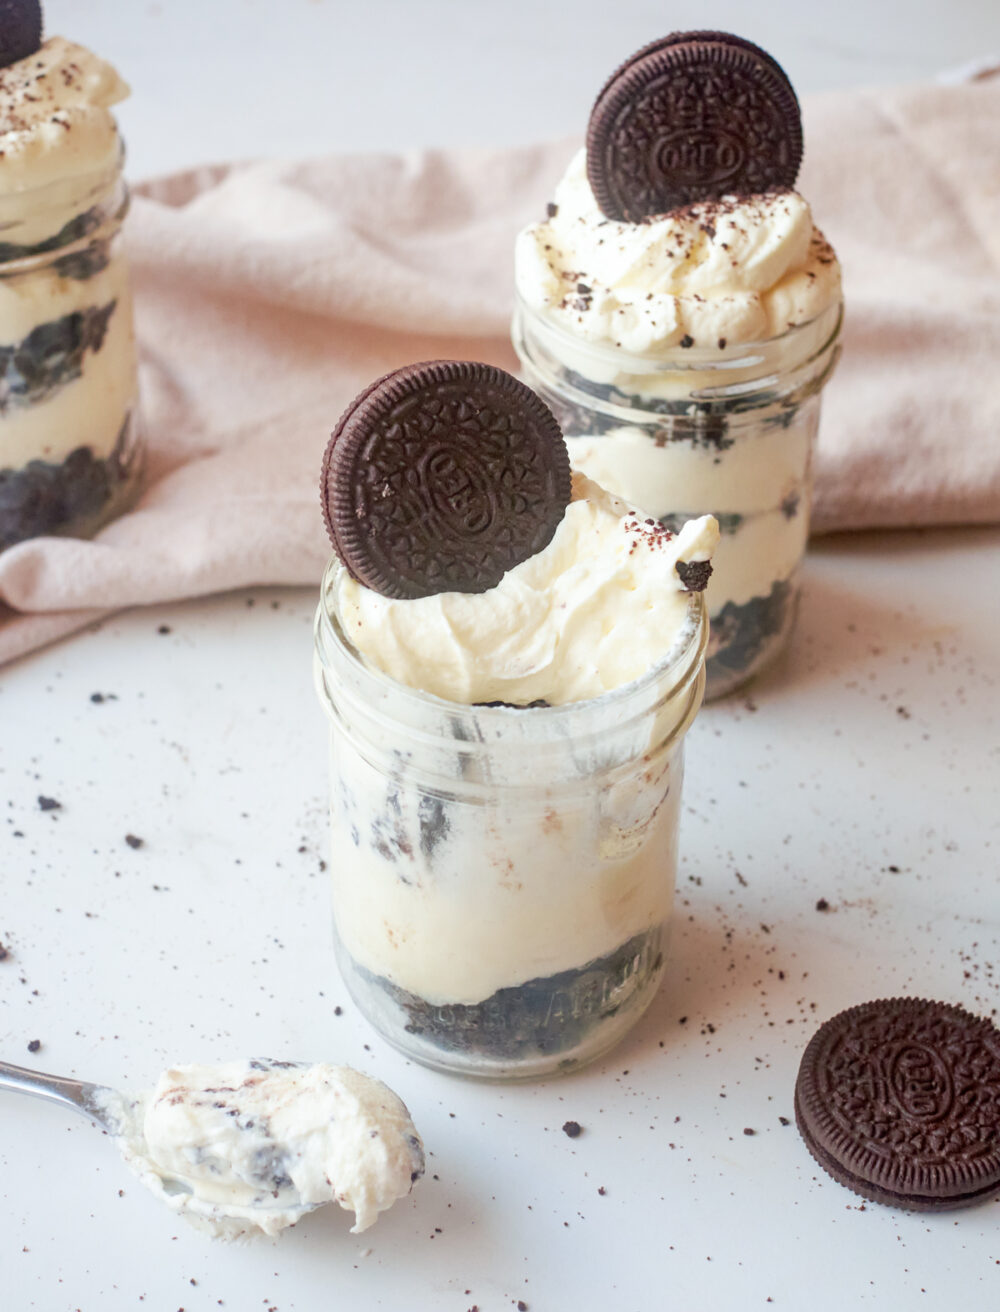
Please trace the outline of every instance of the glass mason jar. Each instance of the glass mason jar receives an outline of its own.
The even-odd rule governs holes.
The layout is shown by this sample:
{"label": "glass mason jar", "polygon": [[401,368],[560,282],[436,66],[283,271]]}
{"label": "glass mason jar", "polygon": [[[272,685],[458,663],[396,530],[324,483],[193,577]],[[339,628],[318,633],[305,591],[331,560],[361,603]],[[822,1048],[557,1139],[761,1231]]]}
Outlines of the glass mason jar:
{"label": "glass mason jar", "polygon": [[333,561],[325,577],[315,628],[317,689],[331,721],[331,861],[336,954],[349,994],[376,1029],[406,1055],[437,1069],[492,1078],[529,1078],[574,1068],[608,1049],[634,1024],[650,1002],[662,977],[674,889],[684,736],[702,701],[707,624],[702,594],[692,594],[686,628],[668,659],[641,679],[595,699],[556,707],[458,704],[406,687],[365,663],[346,638],[329,602],[340,565]]}
{"label": "glass mason jar", "polygon": [[798,573],[809,534],[812,452],[819,419],[821,390],[835,367],[842,314],[841,304],[769,341],[710,350],[672,347],[656,358],[629,355],[620,348],[577,339],[518,298],[511,336],[522,365],[522,376],[547,402],[563,428],[573,465],[674,530],[687,519],[707,513],[715,514],[722,533],[707,594],[711,628],[708,652],[706,699],[729,693],[759,671],[781,651],[794,625],[799,589]]}
{"label": "glass mason jar", "polygon": [[128,265],[121,230],[129,202],[120,152],[112,165],[86,175],[60,178],[40,188],[0,195],[0,550],[38,535],[90,536],[127,505],[137,488],[141,449],[137,418],[136,359]]}

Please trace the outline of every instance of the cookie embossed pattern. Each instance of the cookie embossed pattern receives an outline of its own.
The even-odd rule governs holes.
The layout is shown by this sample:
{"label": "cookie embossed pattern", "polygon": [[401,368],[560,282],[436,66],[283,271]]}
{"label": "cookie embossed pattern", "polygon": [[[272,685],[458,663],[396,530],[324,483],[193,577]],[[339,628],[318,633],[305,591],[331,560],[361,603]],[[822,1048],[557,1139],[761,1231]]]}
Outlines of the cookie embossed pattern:
{"label": "cookie embossed pattern", "polygon": [[803,151],[798,101],[783,69],[759,47],[727,34],[707,31],[672,35],[642,48],[611,76],[599,95],[591,115],[587,140],[588,178],[602,212],[609,218],[635,222],[696,202],[736,193],[751,194],[794,185]]}
{"label": "cookie embossed pattern", "polygon": [[342,976],[367,1019],[404,1053],[438,1069],[488,1077],[529,1078],[576,1067],[607,1049],[635,1023],[653,997],[663,974],[674,886],[684,735],[702,700],[706,627],[703,594],[719,529],[709,516],[672,531],[570,470],[565,444],[550,410],[523,384],[488,365],[434,361],[396,371],[363,392],[333,432],[320,485],[335,555],[324,579],[316,623],[316,675],[320,700],[331,719],[331,865],[336,953]]}
{"label": "cookie embossed pattern", "polygon": [[755,44],[723,32],[677,33],[642,49],[612,74],[593,106],[585,149],[572,159],[543,220],[523,230],[515,247],[516,308],[511,333],[526,379],[552,408],[563,426],[573,465],[627,500],[639,500],[669,527],[698,513],[713,513],[723,530],[710,597],[711,633],[706,697],[720,696],[738,687],[778,656],[791,633],[797,608],[799,568],[808,538],[812,455],[822,391],[836,363],[841,315],[840,266],[803,197],[793,190],[802,154],[801,122],[794,90],[780,66]]}
{"label": "cookie embossed pattern", "polygon": [[819,1029],[803,1055],[795,1095],[796,1119],[810,1153],[837,1180],[867,1199],[911,1210],[949,1210],[985,1200],[1000,1191],[1000,1033],[993,1024],[954,1006],[918,999],[900,998],[864,1004],[841,1013]]}

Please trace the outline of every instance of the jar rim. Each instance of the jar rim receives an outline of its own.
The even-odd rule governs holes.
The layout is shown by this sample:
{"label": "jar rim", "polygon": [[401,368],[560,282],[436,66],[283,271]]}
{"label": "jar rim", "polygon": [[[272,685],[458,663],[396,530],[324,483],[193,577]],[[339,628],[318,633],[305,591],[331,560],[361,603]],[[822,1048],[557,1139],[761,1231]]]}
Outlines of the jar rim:
{"label": "jar rim", "polygon": [[494,705],[453,701],[401,682],[366,659],[344,632],[338,617],[327,603],[336,579],[346,568],[335,554],[329,560],[322,577],[314,629],[317,657],[323,662],[324,640],[333,641],[356,673],[391,694],[410,699],[412,704],[431,712],[457,718],[475,718],[480,725],[499,725],[529,711],[535,724],[555,725],[574,713],[578,716],[588,710],[601,715],[620,706],[657,685],[673,672],[677,675],[670,683],[671,692],[683,685],[687,676],[702,662],[708,641],[707,609],[704,592],[689,592],[688,621],[680,631],[674,645],[663,660],[636,678],[594,697],[555,705],[537,706]]}
{"label": "jar rim", "polygon": [[723,378],[728,373],[742,373],[758,364],[766,370],[773,368],[773,357],[794,358],[798,342],[806,349],[812,345],[817,329],[829,321],[831,330],[825,334],[821,346],[810,350],[797,364],[820,355],[834,345],[839,335],[843,317],[843,298],[839,297],[810,318],[787,328],[785,332],[769,338],[735,343],[720,350],[716,347],[699,347],[681,348],[675,342],[660,353],[641,355],[630,352],[612,342],[596,342],[574,334],[545,312],[527,301],[519,288],[515,286],[514,328],[521,317],[552,340],[565,343],[574,355],[591,358],[603,365],[613,364],[618,372],[630,375],[673,373],[690,374],[718,373]]}

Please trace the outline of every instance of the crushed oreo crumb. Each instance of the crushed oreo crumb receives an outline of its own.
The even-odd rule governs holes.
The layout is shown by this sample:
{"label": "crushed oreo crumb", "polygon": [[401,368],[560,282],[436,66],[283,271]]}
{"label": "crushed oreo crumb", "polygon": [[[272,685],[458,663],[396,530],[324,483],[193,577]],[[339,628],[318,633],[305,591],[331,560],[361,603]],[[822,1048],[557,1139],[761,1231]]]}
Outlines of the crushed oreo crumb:
{"label": "crushed oreo crumb", "polygon": [[128,846],[134,850],[136,850],[144,846],[144,840],[136,835],[130,833],[125,835],[125,841]]}
{"label": "crushed oreo crumb", "polygon": [[674,567],[685,588],[689,592],[699,592],[704,590],[712,573],[712,566],[710,561],[698,561],[686,562],[679,559]]}
{"label": "crushed oreo crumb", "polygon": [[27,1048],[30,1053],[37,1053],[41,1048],[41,1041],[37,1039],[33,1039],[28,1043]]}
{"label": "crushed oreo crumb", "polygon": [[40,811],[47,812],[62,809],[62,804],[57,799],[41,795],[39,795],[37,801]]}
{"label": "crushed oreo crumb", "polygon": [[563,1132],[570,1138],[578,1138],[582,1132],[582,1127],[578,1122],[570,1120],[565,1123],[562,1127]]}

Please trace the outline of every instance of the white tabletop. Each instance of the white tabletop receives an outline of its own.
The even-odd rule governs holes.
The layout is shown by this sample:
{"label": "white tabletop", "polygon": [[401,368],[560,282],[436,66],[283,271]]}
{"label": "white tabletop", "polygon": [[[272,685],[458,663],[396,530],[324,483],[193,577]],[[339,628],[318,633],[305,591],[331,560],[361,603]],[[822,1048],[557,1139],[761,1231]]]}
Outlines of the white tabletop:
{"label": "white tabletop", "polygon": [[[500,1312],[523,1300],[533,1312],[790,1309],[993,1307],[1000,1279],[997,1204],[933,1218],[866,1205],[816,1169],[789,1119],[799,1053],[819,1022],[849,1004],[899,992],[939,997],[991,1015],[998,999],[1000,900],[996,881],[1000,616],[1000,531],[968,530],[831,538],[810,549],[800,628],[787,660],[743,697],[704,710],[690,735],[678,916],[667,982],[649,1014],[607,1062],[563,1080],[516,1087],[461,1082],[408,1064],[368,1029],[346,996],[331,955],[325,852],[325,724],[310,683],[312,592],[264,590],[129,613],[0,673],[0,966],[0,1057],[137,1091],[170,1062],[257,1055],[346,1062],[386,1080],[406,1099],[430,1151],[427,1179],[369,1232],[354,1238],[347,1215],[327,1208],[275,1243],[213,1244],[161,1210],[91,1124],[42,1103],[0,1094],[0,1305],[11,1312],[386,1309]],[[49,1],[49,24],[112,55],[136,89],[125,117],[135,175],[225,155],[526,139],[574,130],[608,64],[667,25],[732,26],[781,54],[800,89],[915,77],[1000,47],[1000,10],[991,3],[953,3],[939,28],[914,17],[911,3],[843,5],[844,31],[781,3],[751,23],[734,3],[660,14],[647,4],[334,4],[332,0]],[[338,122],[317,120],[317,106],[336,89]],[[560,1131],[568,1119],[585,1127],[574,1141]],[[265,68],[278,93],[262,100]],[[364,86],[378,67],[379,96]]]}

